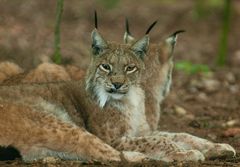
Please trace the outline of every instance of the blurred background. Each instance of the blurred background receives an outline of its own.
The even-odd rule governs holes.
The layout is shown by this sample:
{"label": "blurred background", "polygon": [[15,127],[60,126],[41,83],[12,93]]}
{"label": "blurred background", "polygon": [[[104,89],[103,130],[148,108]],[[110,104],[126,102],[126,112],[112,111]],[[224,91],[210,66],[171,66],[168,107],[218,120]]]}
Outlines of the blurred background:
{"label": "blurred background", "polygon": [[[159,42],[175,31],[181,29],[187,30],[185,34],[180,35],[176,49],[176,60],[186,61],[191,63],[204,64],[213,67],[216,63],[219,52],[220,43],[223,26],[226,1],[231,1],[231,11],[229,26],[227,55],[226,66],[236,66],[240,65],[240,58],[239,39],[240,33],[239,29],[240,19],[240,2],[237,0],[174,0],[130,0],[90,0],[86,1],[72,0],[64,1],[64,6],[61,27],[61,52],[65,61],[62,63],[72,63],[77,65],[82,68],[86,68],[89,60],[89,49],[91,45],[90,35],[94,27],[93,17],[93,13],[96,8],[99,19],[99,30],[107,40],[122,42],[124,31],[125,17],[129,18],[131,32],[135,37],[139,38],[143,35],[147,28],[154,20],[158,20],[158,25],[151,31],[151,42],[155,43]],[[11,60],[15,62],[25,69],[29,69],[34,67],[41,62],[41,59],[52,56],[54,49],[54,30],[56,15],[57,0],[26,0],[22,1],[16,0],[0,0],[0,60]]]}

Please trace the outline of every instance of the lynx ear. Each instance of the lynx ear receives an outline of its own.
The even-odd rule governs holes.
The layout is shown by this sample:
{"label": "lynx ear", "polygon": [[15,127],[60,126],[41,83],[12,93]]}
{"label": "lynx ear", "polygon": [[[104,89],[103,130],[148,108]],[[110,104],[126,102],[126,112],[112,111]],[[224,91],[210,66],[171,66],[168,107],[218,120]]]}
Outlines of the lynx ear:
{"label": "lynx ear", "polygon": [[123,40],[125,44],[133,44],[135,41],[134,37],[132,36],[129,29],[129,25],[128,18],[126,18],[125,21],[125,28],[124,39]]}
{"label": "lynx ear", "polygon": [[105,42],[105,41],[102,37],[97,30],[98,29],[94,29],[91,36],[92,38],[92,51],[93,55],[97,55],[103,52],[104,49],[106,49],[108,45],[107,46],[107,42]]}
{"label": "lynx ear", "polygon": [[143,38],[137,41],[133,44],[131,48],[135,53],[135,54],[141,58],[142,59],[143,59],[147,51],[149,44],[149,36],[147,35],[146,34]]}
{"label": "lynx ear", "polygon": [[170,51],[170,56],[168,57],[172,57],[172,56],[174,49],[174,48],[176,44],[177,38],[179,33],[182,33],[186,31],[184,30],[180,30],[173,33],[173,34],[168,37],[165,41],[169,47]]}
{"label": "lynx ear", "polygon": [[95,9],[94,13],[94,17],[95,29],[93,30],[91,35],[92,39],[92,51],[93,55],[98,55],[102,52],[103,52],[104,49],[107,48],[107,43],[102,37],[99,33],[97,29],[98,28],[98,24],[97,13]]}

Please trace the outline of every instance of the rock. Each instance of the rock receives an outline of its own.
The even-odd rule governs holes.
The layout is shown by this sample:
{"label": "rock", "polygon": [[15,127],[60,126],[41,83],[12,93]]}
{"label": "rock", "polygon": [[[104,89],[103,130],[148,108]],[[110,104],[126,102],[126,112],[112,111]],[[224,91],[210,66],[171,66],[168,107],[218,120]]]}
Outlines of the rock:
{"label": "rock", "polygon": [[194,120],[195,118],[196,117],[192,114],[187,114],[186,113],[185,118],[189,120]]}
{"label": "rock", "polygon": [[208,99],[207,95],[203,92],[202,92],[198,94],[197,97],[199,100],[204,101],[208,101]]}
{"label": "rock", "polygon": [[213,134],[208,134],[207,136],[212,140],[216,140],[217,139],[217,135]]}
{"label": "rock", "polygon": [[239,92],[239,86],[237,85],[232,85],[228,87],[230,88],[229,89],[231,93],[235,94]]}
{"label": "rock", "polygon": [[196,87],[192,86],[191,85],[188,89],[189,92],[192,93],[197,93],[198,91],[198,89]]}
{"label": "rock", "polygon": [[231,120],[227,122],[222,124],[223,127],[232,127],[239,123],[239,120]]}
{"label": "rock", "polygon": [[200,90],[201,89],[205,90],[209,93],[211,93],[217,91],[220,87],[221,85],[219,81],[210,77],[205,77],[207,78],[203,78],[199,80],[195,80],[195,79],[190,82],[191,88],[191,89],[196,88]]}
{"label": "rock", "polygon": [[218,80],[212,79],[204,79],[202,82],[205,90],[210,93],[214,92],[218,90],[219,90],[220,86],[220,82]]}
{"label": "rock", "polygon": [[230,83],[232,84],[236,82],[236,79],[233,73],[229,72],[225,75],[226,80]]}
{"label": "rock", "polygon": [[183,116],[187,114],[187,111],[183,108],[179,106],[175,106],[174,109],[175,113],[180,116]]}

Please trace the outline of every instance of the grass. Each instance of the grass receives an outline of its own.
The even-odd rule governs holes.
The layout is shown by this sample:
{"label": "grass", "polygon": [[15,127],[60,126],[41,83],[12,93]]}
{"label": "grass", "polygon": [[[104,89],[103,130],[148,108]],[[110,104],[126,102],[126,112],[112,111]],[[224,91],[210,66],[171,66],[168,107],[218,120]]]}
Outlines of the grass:
{"label": "grass", "polygon": [[183,71],[188,74],[204,73],[205,74],[209,73],[211,71],[207,65],[201,64],[194,64],[188,61],[179,61],[181,62],[177,62],[175,65],[175,68],[178,70]]}
{"label": "grass", "polygon": [[54,36],[55,37],[54,44],[54,51],[53,58],[52,58],[54,63],[59,64],[61,64],[62,60],[61,49],[61,40],[60,35],[61,37],[60,31],[61,33],[60,29],[62,14],[63,12],[64,0],[57,0],[57,4],[56,17],[55,29]]}

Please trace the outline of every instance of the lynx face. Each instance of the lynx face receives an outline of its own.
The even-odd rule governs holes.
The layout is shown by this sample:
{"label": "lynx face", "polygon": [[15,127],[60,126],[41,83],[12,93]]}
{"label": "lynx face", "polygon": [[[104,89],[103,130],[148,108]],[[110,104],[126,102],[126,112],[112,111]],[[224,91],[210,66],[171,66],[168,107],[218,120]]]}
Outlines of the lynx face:
{"label": "lynx face", "polygon": [[92,61],[88,73],[88,77],[86,81],[86,88],[96,97],[100,107],[103,108],[107,102],[112,101],[120,101],[129,94],[129,92],[140,84],[141,74],[144,69],[144,64],[143,59],[146,52],[148,46],[149,40],[148,36],[143,37],[143,38],[132,45],[124,45],[112,43],[107,43],[95,29],[92,34],[92,42],[93,40],[92,49]]}

